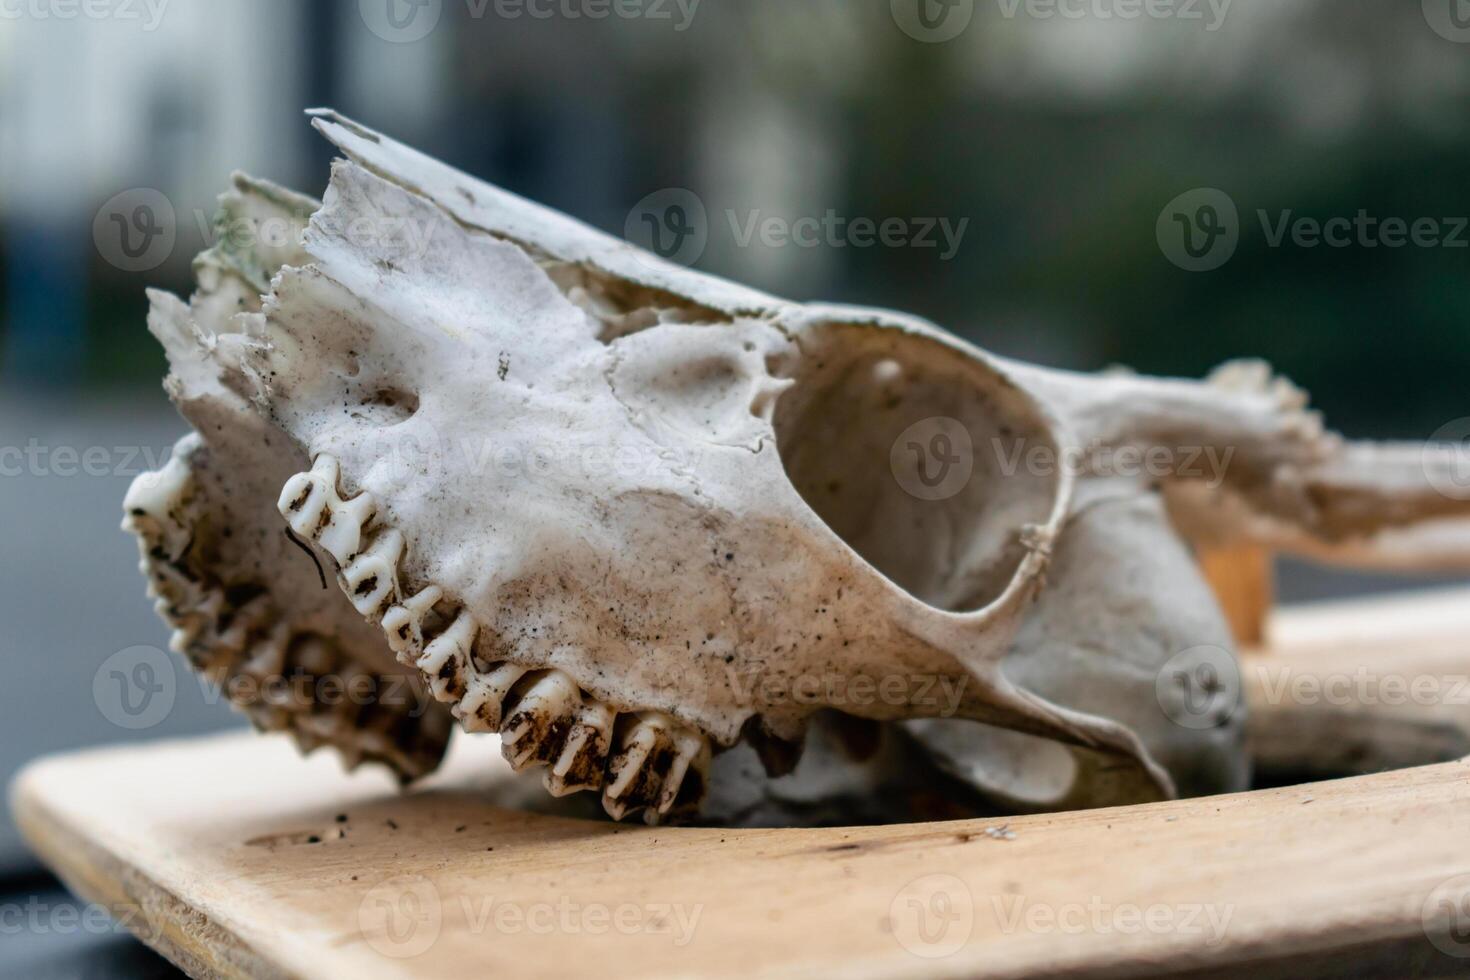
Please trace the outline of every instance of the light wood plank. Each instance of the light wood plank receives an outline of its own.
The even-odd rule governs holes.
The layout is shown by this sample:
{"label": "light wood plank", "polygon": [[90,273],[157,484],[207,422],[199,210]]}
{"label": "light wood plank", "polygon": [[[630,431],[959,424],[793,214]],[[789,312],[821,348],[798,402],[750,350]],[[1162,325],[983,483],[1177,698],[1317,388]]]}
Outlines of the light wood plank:
{"label": "light wood plank", "polygon": [[[987,822],[834,830],[744,831],[619,827],[502,811],[476,798],[464,760],[433,790],[400,797],[373,776],[343,777],[324,756],[302,763],[278,739],[230,736],[189,743],[101,751],[39,763],[19,778],[13,802],[25,835],[78,893],[92,900],[140,908],[143,937],[196,976],[559,976],[609,967],[640,976],[852,975],[875,976],[1177,975],[1196,968],[1279,967],[1285,975],[1326,975],[1373,952],[1389,959],[1382,976],[1461,974],[1470,963],[1440,953],[1426,937],[1421,912],[1434,890],[1470,901],[1470,868],[1470,761],[1290,789],[1149,806],[1013,819],[1014,840],[987,836]],[[627,915],[641,929],[664,907],[681,909],[693,928],[656,934],[593,934],[588,910]],[[431,919],[402,918],[396,939],[379,928],[384,907],[414,913],[413,899]],[[524,922],[496,919],[498,902],[553,923],[543,935]],[[930,945],[918,930],[918,909],[929,909]],[[1158,915],[1156,934],[1130,917]],[[559,924],[566,903],[573,905],[570,929]],[[945,899],[959,919],[944,926]]]}
{"label": "light wood plank", "polygon": [[[509,779],[492,738],[460,739],[445,770],[412,794],[400,795],[381,773],[342,774],[327,755],[301,761],[283,740],[231,734],[207,740],[99,750],[38,762],[16,780],[11,803],[27,839],[81,896],[120,908],[142,937],[197,977],[337,977],[560,976],[609,970],[636,976],[1076,976],[1461,976],[1470,974],[1470,931],[1448,931],[1470,921],[1470,760],[1250,794],[1067,814],[880,828],[738,831],[586,823],[501,808],[491,802]],[[1419,638],[1373,648],[1348,610],[1280,614],[1274,627],[1287,642],[1276,655],[1322,670],[1328,657],[1442,657],[1470,626],[1470,596],[1463,592],[1375,607],[1373,622],[1406,613],[1395,634]],[[1317,615],[1343,617],[1337,643]]]}

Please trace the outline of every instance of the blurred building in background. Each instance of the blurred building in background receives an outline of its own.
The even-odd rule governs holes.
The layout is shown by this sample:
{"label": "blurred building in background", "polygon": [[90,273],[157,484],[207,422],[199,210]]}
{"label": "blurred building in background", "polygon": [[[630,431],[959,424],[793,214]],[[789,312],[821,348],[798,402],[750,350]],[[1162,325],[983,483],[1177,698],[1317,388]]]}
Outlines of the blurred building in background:
{"label": "blurred building in background", "polygon": [[[995,351],[1090,371],[1122,362],[1153,373],[1198,375],[1231,356],[1261,355],[1312,391],[1332,422],[1354,435],[1424,438],[1465,412],[1470,356],[1470,27],[1457,0],[1423,4],[1389,0],[1204,0],[1157,5],[1165,16],[1129,16],[1123,0],[249,0],[0,0],[0,448],[107,447],[112,464],[104,477],[66,478],[55,465],[0,475],[9,577],[0,595],[0,778],[40,749],[129,737],[97,716],[91,683],[99,665],[121,648],[165,641],[143,597],[130,541],[114,529],[127,480],[182,431],[159,389],[164,360],[144,328],[145,285],[188,293],[190,258],[210,243],[213,202],[236,168],[320,194],[331,155],[300,114],[304,106],[328,104],[476,174],[622,235],[640,202],[666,189],[688,189],[705,207],[707,240],[696,265],[789,296],[874,304],[918,312]],[[1202,187],[1221,190],[1239,211],[1238,245],[1209,272],[1187,272],[1169,259],[1158,232],[1169,202]],[[1303,244],[1279,229],[1362,214],[1376,221],[1433,219],[1438,245]],[[120,194],[139,234],[169,226],[172,244],[138,272],[93,235]],[[823,230],[814,242],[775,241],[753,231],[767,219],[824,228],[898,220],[910,236],[890,247]],[[165,731],[229,724],[231,715],[180,676],[179,706]],[[137,211],[142,191],[173,213]],[[15,846],[0,826],[0,866]]]}
{"label": "blurred building in background", "polygon": [[[1279,217],[1445,218],[1469,214],[1470,46],[1444,37],[1418,3],[1239,0],[1172,4],[1175,16],[1133,17],[1108,0],[961,0],[965,29],[944,43],[921,43],[900,27],[902,0],[746,0],[740,4],[667,0],[366,0],[351,2],[132,0],[138,19],[0,18],[0,222],[4,230],[3,358],[8,383],[153,384],[159,359],[140,333],[143,282],[187,289],[188,258],[206,242],[212,201],[234,167],[320,191],[329,155],[298,114],[306,104],[328,103],[463,167],[620,234],[634,204],[659,188],[691,188],[708,206],[710,239],[699,266],[800,298],[817,296],[914,309],[991,348],[1090,370],[1123,361],[1148,370],[1196,374],[1231,355],[1263,354],[1308,386],[1339,423],[1358,432],[1425,435],[1454,414],[1455,378],[1469,357],[1465,248],[1277,247],[1265,233]],[[840,218],[968,219],[958,249],[768,245],[743,239],[751,218],[828,215]],[[1161,207],[1194,187],[1222,188],[1239,206],[1244,234],[1236,257],[1212,275],[1187,275],[1164,259],[1153,232]],[[146,276],[110,269],[93,248],[89,227],[102,201],[136,186],[159,189],[176,208],[178,242],[169,261]],[[1408,400],[1381,380],[1385,368],[1419,377]]]}

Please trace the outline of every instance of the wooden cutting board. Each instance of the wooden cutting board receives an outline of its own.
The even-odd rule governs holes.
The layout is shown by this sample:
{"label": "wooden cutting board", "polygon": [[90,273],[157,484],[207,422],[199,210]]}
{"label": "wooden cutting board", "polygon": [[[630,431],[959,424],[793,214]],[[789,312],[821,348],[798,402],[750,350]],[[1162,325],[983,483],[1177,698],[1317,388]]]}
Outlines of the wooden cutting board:
{"label": "wooden cutting board", "polygon": [[[17,822],[35,850],[81,897],[106,905],[148,944],[197,977],[556,977],[607,972],[632,976],[1079,977],[1470,976],[1470,760],[1247,794],[1078,813],[878,828],[748,831],[657,828],[571,820],[496,807],[482,790],[509,778],[491,738],[460,739],[442,773],[405,796],[380,773],[343,774],[325,754],[302,761],[282,739],[245,734],[86,752],[37,762],[11,788]],[[1404,610],[1403,629],[1461,643],[1470,624],[1470,595],[1376,607],[1375,624]],[[1280,624],[1303,663],[1342,635],[1315,614]],[[1386,626],[1378,644],[1362,622],[1350,626],[1357,657],[1411,657]]]}

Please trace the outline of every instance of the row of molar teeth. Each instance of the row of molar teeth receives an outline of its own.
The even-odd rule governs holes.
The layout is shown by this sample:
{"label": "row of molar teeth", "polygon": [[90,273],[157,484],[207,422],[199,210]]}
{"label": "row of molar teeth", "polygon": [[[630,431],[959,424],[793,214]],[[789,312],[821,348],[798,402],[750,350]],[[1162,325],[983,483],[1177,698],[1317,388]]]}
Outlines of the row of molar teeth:
{"label": "row of molar teeth", "polygon": [[[367,761],[383,762],[405,778],[417,778],[435,769],[449,733],[439,714],[423,718],[420,728],[405,724],[409,715],[380,707],[355,705],[347,698],[333,706],[292,698],[293,690],[269,687],[274,679],[304,675],[309,681],[352,664],[324,639],[312,636],[299,641],[277,614],[264,591],[235,605],[224,587],[191,570],[177,567],[198,530],[193,472],[183,455],[174,455],[162,470],[137,478],[126,496],[123,528],[138,537],[141,569],[160,616],[171,626],[170,649],[183,656],[213,684],[238,696],[234,703],[260,731],[288,731],[304,752],[329,745],[337,749],[349,770]],[[241,678],[255,683],[237,688]]]}
{"label": "row of molar teeth", "polygon": [[601,789],[604,808],[616,819],[640,810],[648,823],[695,808],[703,795],[711,753],[708,738],[660,712],[619,713],[586,693],[562,670],[479,661],[474,652],[481,625],[467,609],[453,610],[443,589],[432,584],[405,598],[397,573],[407,545],[399,530],[374,523],[379,511],[371,492],[345,498],[340,494],[340,464],[330,454],[320,454],[309,472],[297,474],[285,483],[277,505],[295,535],[316,543],[338,564],[338,585],[360,614],[381,627],[399,662],[419,668],[435,698],[447,704],[466,732],[500,732],[504,757],[516,771],[544,764],[543,785],[554,796]]}

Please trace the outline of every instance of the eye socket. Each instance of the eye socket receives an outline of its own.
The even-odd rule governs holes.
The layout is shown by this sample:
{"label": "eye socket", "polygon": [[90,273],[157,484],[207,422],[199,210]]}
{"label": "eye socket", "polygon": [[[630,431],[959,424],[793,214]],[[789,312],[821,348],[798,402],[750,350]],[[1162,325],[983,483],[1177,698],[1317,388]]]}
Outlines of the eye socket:
{"label": "eye socket", "polygon": [[829,324],[803,337],[803,356],[786,367],[795,384],[776,404],[774,421],[782,464],[796,491],[834,532],[886,577],[922,601],[950,612],[982,609],[1003,592],[1026,555],[1021,529],[1048,520],[1061,485],[1057,470],[1029,466],[1033,449],[1056,450],[1051,432],[1028,397],[987,366],[940,342],[856,325]]}

